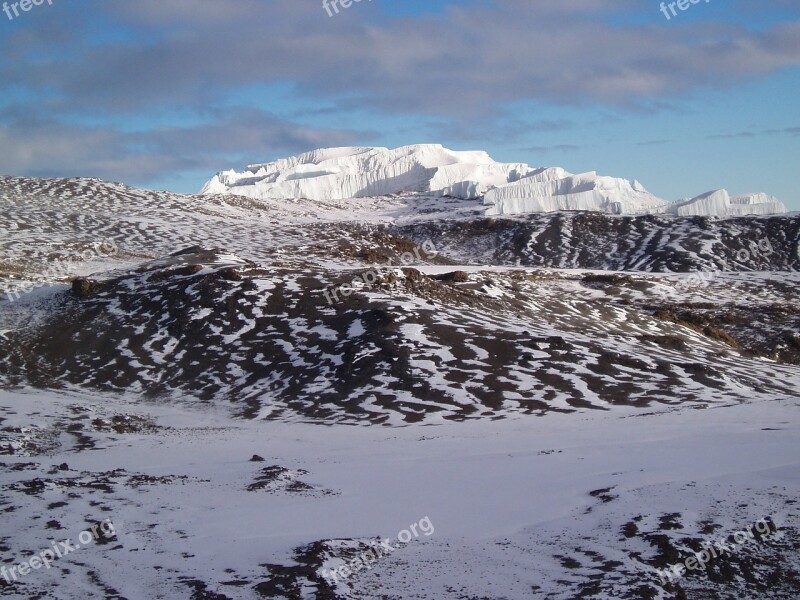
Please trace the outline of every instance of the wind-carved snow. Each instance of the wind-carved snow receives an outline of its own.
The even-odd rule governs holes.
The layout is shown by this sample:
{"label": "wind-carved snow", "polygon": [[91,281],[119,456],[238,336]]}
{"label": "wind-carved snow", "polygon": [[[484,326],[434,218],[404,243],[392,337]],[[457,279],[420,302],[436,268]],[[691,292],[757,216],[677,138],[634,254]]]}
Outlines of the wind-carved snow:
{"label": "wind-carved snow", "polygon": [[725,190],[709,192],[691,199],[668,202],[652,194],[639,182],[599,175],[595,172],[572,174],[559,167],[535,168],[523,163],[498,163],[484,151],[454,151],[437,144],[422,144],[397,148],[349,147],[322,149],[268,163],[250,165],[243,173],[232,170],[219,173],[202,187],[202,195],[231,194],[262,200],[288,198],[327,201],[415,192],[427,192],[434,195],[470,200],[483,198],[486,214],[495,215],[564,211],[592,211],[613,214],[671,214],[683,216],[736,216],[756,214],[786,213],[787,209],[780,201],[764,193],[732,196]]}

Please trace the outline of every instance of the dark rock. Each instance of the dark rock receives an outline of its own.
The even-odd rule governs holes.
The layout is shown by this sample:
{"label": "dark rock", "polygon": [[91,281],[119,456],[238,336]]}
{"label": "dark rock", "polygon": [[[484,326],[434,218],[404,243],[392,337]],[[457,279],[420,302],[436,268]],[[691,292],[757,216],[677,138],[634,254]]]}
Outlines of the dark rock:
{"label": "dark rock", "polygon": [[77,297],[83,299],[90,297],[97,291],[98,285],[97,281],[82,277],[77,277],[72,283],[72,294]]}
{"label": "dark rock", "polygon": [[433,276],[433,278],[439,281],[446,282],[456,283],[460,283],[469,281],[469,274],[464,271],[453,271],[446,273],[442,274]]}

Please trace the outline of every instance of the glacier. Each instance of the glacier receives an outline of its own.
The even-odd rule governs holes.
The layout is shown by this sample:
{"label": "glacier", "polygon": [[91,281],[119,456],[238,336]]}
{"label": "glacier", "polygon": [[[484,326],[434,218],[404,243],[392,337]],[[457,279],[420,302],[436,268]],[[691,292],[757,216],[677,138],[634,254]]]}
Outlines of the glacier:
{"label": "glacier", "polygon": [[763,193],[748,194],[731,196],[726,190],[722,189],[707,193],[691,199],[672,203],[667,207],[666,212],[680,216],[725,215],[736,216],[773,214],[787,212],[786,206],[776,198]]}
{"label": "glacier", "polygon": [[785,205],[775,198],[763,193],[732,196],[725,190],[715,190],[692,198],[669,202],[649,193],[639,181],[599,175],[595,171],[573,174],[560,167],[532,167],[524,163],[498,163],[483,151],[454,151],[437,144],[418,144],[392,149],[381,147],[344,147],[320,149],[276,161],[250,165],[242,172],[230,170],[217,173],[201,190],[202,195],[238,195],[258,200],[277,199],[302,199],[326,201],[409,193],[425,193],[467,200],[482,200],[487,215],[505,215],[565,211],[590,211],[621,215],[668,214],[679,216],[736,216],[787,213]]}

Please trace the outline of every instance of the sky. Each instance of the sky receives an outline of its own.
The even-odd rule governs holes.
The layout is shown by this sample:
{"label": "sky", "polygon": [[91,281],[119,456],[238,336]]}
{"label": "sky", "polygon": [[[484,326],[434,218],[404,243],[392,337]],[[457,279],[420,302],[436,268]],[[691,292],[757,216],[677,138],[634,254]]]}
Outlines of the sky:
{"label": "sky", "polygon": [[6,2],[0,15],[0,174],[45,177],[95,177],[141,187],[195,193],[217,172],[331,146],[397,146],[435,142],[456,150],[486,150],[497,160],[636,179],[661,198],[673,200],[724,187],[733,193],[768,192],[800,211],[800,0],[681,0],[687,10],[654,0],[362,0],[347,7],[315,0],[36,0],[40,5]]}

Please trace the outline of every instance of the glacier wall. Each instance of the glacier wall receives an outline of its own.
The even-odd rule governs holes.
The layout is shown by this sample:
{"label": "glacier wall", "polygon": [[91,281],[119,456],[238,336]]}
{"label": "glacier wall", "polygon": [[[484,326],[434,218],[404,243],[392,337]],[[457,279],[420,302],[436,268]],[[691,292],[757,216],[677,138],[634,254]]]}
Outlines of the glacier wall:
{"label": "glacier wall", "polygon": [[376,147],[348,147],[321,149],[272,162],[250,165],[243,173],[232,170],[217,173],[202,189],[201,194],[228,194],[260,199],[308,199],[321,201],[420,192],[469,200],[483,198],[487,215],[505,215],[536,212],[589,211],[616,214],[671,214],[679,216],[734,216],[788,212],[779,200],[765,194],[751,194],[731,197],[726,190],[718,190],[695,197],[670,203],[651,194],[639,182],[599,175],[595,172],[572,174],[559,167],[534,168],[524,163],[497,163],[484,151],[452,151],[438,144],[421,144],[392,149]]}

